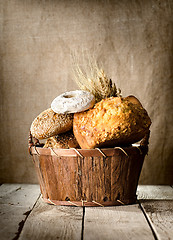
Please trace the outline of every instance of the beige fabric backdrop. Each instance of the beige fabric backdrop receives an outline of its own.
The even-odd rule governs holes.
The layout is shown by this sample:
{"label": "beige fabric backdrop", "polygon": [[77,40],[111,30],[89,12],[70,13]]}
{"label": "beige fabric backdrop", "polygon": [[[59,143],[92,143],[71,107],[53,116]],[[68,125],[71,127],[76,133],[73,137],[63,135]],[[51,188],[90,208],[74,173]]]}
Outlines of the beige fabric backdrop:
{"label": "beige fabric backdrop", "polygon": [[27,139],[31,122],[38,114],[49,107],[53,99],[62,92],[76,89],[71,70],[71,53],[75,52],[80,59],[82,51],[92,54],[103,65],[106,72],[122,91],[123,97],[132,94],[138,97],[148,112],[152,120],[149,155],[145,160],[140,180],[144,184],[169,184],[173,183],[172,141],[173,137],[172,117],[173,111],[172,103],[173,75],[173,0],[155,0],[116,0],[69,1],[47,0],[0,0],[0,53],[1,59],[0,63],[1,89],[0,97],[1,105],[0,142],[1,156],[0,177],[1,182],[25,182],[36,183],[37,179],[32,161],[27,149]]}

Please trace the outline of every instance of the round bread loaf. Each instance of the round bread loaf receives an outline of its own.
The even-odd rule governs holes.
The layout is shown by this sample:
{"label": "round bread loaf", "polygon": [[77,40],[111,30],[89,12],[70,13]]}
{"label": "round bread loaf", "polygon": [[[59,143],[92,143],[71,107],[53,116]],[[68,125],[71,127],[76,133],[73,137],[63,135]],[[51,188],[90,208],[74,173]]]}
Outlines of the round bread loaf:
{"label": "round bread loaf", "polygon": [[71,128],[72,130],[73,120],[73,114],[58,114],[54,112],[51,108],[49,108],[38,115],[34,120],[31,125],[31,128],[30,128],[32,136],[38,139],[44,139],[69,131]]}
{"label": "round bread loaf", "polygon": [[115,146],[128,145],[136,142],[142,139],[148,131],[151,124],[151,121],[146,111],[135,97],[131,96],[126,98],[114,97],[108,98],[101,101],[96,104],[94,108],[85,112],[79,113],[74,113],[73,128],[74,134],[81,148],[91,149],[98,147],[108,147]]}
{"label": "round bread loaf", "polygon": [[48,138],[45,143],[44,148],[49,148],[47,147],[56,148],[61,148],[65,149],[74,148],[80,148],[80,147],[73,133],[73,131],[68,131],[68,132],[60,134],[56,136]]}

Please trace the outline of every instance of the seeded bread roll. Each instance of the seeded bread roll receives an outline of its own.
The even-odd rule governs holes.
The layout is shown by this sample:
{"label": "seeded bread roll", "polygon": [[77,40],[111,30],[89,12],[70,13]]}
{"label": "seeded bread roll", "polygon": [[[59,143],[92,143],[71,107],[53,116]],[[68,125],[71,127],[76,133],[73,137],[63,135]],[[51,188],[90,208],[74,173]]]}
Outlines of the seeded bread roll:
{"label": "seeded bread roll", "polygon": [[58,114],[54,112],[51,108],[49,108],[38,115],[34,120],[31,125],[31,128],[30,128],[32,136],[38,139],[44,139],[69,131],[71,128],[72,130],[73,120],[73,114]]}
{"label": "seeded bread roll", "polygon": [[74,114],[73,127],[74,134],[81,148],[90,149],[98,147],[108,147],[115,146],[128,145],[136,142],[142,139],[148,131],[151,124],[151,121],[146,111],[139,102],[136,98],[131,96],[130,98],[125,98],[113,97],[105,99],[97,103],[94,108],[85,112],[77,113]]}
{"label": "seeded bread roll", "polygon": [[65,149],[74,148],[80,148],[80,147],[73,133],[73,131],[68,131],[68,132],[60,134],[56,136],[48,138],[45,143],[44,148],[49,148],[47,147],[56,148],[61,148]]}

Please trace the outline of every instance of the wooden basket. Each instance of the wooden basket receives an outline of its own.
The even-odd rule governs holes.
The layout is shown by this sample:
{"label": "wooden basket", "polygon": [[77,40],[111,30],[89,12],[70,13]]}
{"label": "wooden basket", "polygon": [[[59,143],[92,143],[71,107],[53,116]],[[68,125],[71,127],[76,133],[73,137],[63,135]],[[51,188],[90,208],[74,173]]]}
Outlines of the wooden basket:
{"label": "wooden basket", "polygon": [[136,202],[136,191],[140,174],[145,156],[148,151],[148,146],[149,132],[140,143],[138,147],[133,146],[125,147],[119,147],[103,149],[93,149],[89,150],[83,149],[59,149],[43,148],[39,141],[33,138],[31,133],[29,137],[29,151],[32,156],[37,173],[43,200],[48,203],[56,205],[87,206],[110,206],[132,204]]}

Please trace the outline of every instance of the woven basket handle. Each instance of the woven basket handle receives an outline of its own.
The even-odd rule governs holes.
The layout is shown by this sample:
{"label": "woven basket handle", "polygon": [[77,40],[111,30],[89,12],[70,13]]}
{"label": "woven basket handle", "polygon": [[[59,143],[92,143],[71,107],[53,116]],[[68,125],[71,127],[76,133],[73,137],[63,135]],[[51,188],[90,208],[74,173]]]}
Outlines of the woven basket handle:
{"label": "woven basket handle", "polygon": [[38,139],[34,138],[31,133],[31,131],[29,132],[28,143],[28,149],[30,154],[32,155],[31,152],[31,147],[34,146],[41,146],[41,145]]}
{"label": "woven basket handle", "polygon": [[150,130],[148,130],[148,131],[144,137],[140,142],[140,148],[143,153],[144,154],[146,154],[144,155],[148,154],[148,147],[150,134]]}
{"label": "woven basket handle", "polygon": [[143,147],[148,147],[150,134],[150,130],[148,130],[148,131],[142,140],[141,139],[140,146]]}

